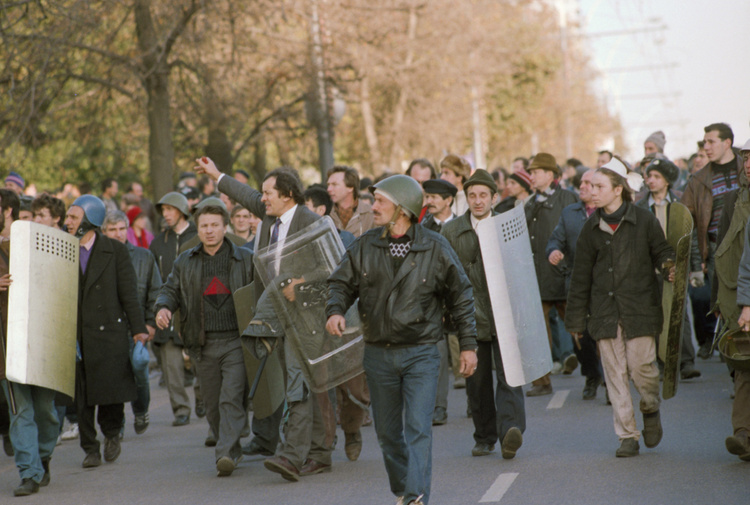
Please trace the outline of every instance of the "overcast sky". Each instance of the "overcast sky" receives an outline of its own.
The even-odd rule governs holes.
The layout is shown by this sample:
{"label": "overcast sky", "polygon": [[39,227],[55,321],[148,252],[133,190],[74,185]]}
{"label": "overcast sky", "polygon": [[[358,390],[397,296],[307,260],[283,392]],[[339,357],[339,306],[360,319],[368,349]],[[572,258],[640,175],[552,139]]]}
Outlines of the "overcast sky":
{"label": "overcast sky", "polygon": [[[750,0],[716,0],[712,2],[692,0],[578,0],[578,7],[586,42],[596,67],[602,71],[601,77],[594,85],[605,99],[611,110],[619,115],[625,129],[629,150],[626,154],[631,160],[643,156],[642,144],[648,135],[657,130],[664,131],[667,141],[664,153],[670,158],[687,157],[696,150],[695,141],[703,139],[703,127],[714,122],[727,122],[735,132],[735,146],[742,146],[750,137]],[[603,33],[622,30],[633,31],[666,24],[667,29],[616,36],[596,36]],[[639,70],[633,67],[656,67]],[[574,0],[571,7],[577,8]]]}

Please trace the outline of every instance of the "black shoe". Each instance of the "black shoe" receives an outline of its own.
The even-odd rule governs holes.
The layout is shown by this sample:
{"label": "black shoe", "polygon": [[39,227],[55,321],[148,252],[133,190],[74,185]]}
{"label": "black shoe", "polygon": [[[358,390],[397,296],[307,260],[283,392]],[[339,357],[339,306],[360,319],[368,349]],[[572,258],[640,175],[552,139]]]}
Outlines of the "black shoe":
{"label": "black shoe", "polygon": [[39,484],[39,485],[43,487],[49,485],[51,479],[51,475],[49,467],[50,459],[46,458],[41,460],[42,465],[44,470],[44,474]]}
{"label": "black shoe", "polygon": [[274,453],[262,446],[253,439],[242,447],[242,453],[245,455],[252,456],[259,455],[267,457],[273,456]]}
{"label": "black shoe", "polygon": [[134,427],[135,433],[140,435],[146,431],[149,425],[149,417],[148,413],[141,415],[135,415]]}
{"label": "black shoe", "polygon": [[663,429],[660,420],[660,415],[659,410],[655,412],[646,414],[645,412],[643,415],[644,427],[642,432],[644,443],[647,448],[652,448],[657,446],[661,440],[663,435]]}
{"label": "black shoe", "polygon": [[14,496],[27,496],[38,492],[40,485],[31,479],[27,478],[22,480],[21,485],[14,489]]}
{"label": "black shoe", "polygon": [[495,448],[494,444],[476,443],[474,447],[471,452],[472,456],[476,457],[489,455],[493,452]]}
{"label": "black shoe", "polygon": [[596,398],[598,388],[602,383],[602,379],[599,377],[590,377],[586,379],[585,385],[582,396],[584,400],[591,400]]}
{"label": "black shoe", "polygon": [[82,465],[83,468],[92,468],[97,467],[101,465],[101,456],[98,451],[95,453],[88,453],[84,459]]}
{"label": "black shoe", "polygon": [[108,462],[114,462],[119,456],[121,452],[121,446],[119,436],[117,436],[110,438],[105,438],[104,444],[104,448],[103,452],[104,460]]}
{"label": "black shoe", "polygon": [[209,433],[204,441],[204,445],[207,447],[215,447],[217,444],[217,439],[213,432],[209,429]]}
{"label": "black shoe", "polygon": [[195,413],[198,418],[202,418],[205,417],[206,413],[205,405],[203,401],[201,400],[196,400],[195,407]]}
{"label": "black shoe", "polygon": [[11,457],[14,456],[14,449],[12,445],[11,439],[9,435],[3,435],[3,449],[6,455]]}
{"label": "black shoe", "polygon": [[173,420],[172,426],[178,427],[180,426],[184,426],[189,424],[190,420],[188,415],[178,415],[179,416],[176,416],[174,422]]}
{"label": "black shoe", "polygon": [[501,451],[503,459],[513,459],[515,456],[517,451],[521,446],[523,442],[522,434],[519,428],[515,427],[511,427],[506,433],[501,442]]}
{"label": "black shoe", "polygon": [[447,422],[447,413],[445,407],[436,407],[433,414],[432,421],[433,426],[441,425],[445,425]]}
{"label": "black shoe", "polygon": [[533,397],[540,396],[549,395],[553,393],[553,389],[550,383],[549,385],[534,385],[531,389],[526,392],[526,397]]}

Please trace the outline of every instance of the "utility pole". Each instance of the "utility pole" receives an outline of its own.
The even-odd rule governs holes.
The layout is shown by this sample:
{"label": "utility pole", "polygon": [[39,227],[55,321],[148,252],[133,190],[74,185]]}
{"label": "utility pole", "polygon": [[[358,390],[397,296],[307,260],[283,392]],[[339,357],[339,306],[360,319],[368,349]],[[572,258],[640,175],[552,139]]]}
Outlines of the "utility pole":
{"label": "utility pole", "polygon": [[330,103],[327,90],[323,45],[321,31],[321,21],[318,8],[318,0],[311,0],[310,34],[311,43],[312,91],[311,107],[313,122],[317,132],[319,155],[319,168],[321,175],[321,180],[325,182],[326,171],[334,166],[333,145],[333,131],[330,110]]}
{"label": "utility pole", "polygon": [[481,128],[481,119],[479,101],[479,93],[476,86],[472,86],[471,89],[472,109],[473,131],[473,145],[475,168],[480,168],[489,169],[486,165],[485,156],[482,139]]}

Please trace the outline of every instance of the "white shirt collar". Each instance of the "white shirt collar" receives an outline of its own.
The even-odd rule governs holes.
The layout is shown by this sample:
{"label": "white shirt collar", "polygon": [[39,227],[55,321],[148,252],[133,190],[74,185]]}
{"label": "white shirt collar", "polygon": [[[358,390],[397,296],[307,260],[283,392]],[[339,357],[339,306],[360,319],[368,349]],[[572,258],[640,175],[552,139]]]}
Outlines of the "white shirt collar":
{"label": "white shirt collar", "polygon": [[295,212],[296,212],[298,206],[296,203],[293,207],[288,210],[283,214],[280,217],[282,224],[286,225],[289,224],[293,217]]}

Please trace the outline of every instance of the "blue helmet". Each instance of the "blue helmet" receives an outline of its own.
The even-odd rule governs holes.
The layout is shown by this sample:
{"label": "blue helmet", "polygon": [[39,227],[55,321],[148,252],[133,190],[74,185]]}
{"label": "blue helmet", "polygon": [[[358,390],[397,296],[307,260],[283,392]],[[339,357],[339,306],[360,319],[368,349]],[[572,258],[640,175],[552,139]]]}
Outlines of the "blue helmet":
{"label": "blue helmet", "polygon": [[79,227],[76,231],[75,236],[80,238],[89,231],[101,227],[105,218],[106,208],[104,204],[98,197],[91,195],[83,195],[76,199],[71,206],[76,206],[81,208],[84,212],[84,217]]}

